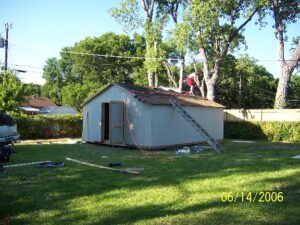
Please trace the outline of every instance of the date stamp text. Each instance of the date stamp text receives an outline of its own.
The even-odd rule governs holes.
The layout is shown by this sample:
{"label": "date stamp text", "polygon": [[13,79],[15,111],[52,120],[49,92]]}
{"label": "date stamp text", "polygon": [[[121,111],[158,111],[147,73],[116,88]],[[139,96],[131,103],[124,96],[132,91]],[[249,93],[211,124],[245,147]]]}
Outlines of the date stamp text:
{"label": "date stamp text", "polygon": [[261,191],[257,192],[245,192],[241,191],[243,192],[223,192],[220,197],[221,201],[225,203],[234,203],[241,202],[256,203],[254,202],[261,203],[280,203],[284,201],[284,193],[282,192]]}

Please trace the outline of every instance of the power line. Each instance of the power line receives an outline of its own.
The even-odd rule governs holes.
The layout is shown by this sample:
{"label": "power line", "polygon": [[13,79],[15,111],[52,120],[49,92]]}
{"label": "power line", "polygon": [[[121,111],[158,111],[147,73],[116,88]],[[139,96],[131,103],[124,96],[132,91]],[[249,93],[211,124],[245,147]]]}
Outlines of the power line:
{"label": "power line", "polygon": [[44,69],[44,67],[34,66],[25,65],[15,64],[11,64],[9,65],[20,67],[30,68],[37,69]]}
{"label": "power line", "polygon": [[[32,70],[32,69],[43,69],[40,67],[27,66],[23,65],[13,64],[8,64],[10,65],[6,68],[9,70],[13,70],[19,72],[25,73],[27,72],[38,73],[43,74],[43,71],[41,70],[42,71]],[[29,69],[21,69],[23,68],[22,67],[33,68],[28,70]],[[4,65],[4,63],[0,63],[0,65]],[[22,68],[18,68],[20,67],[21,67]]]}
{"label": "power line", "polygon": [[[173,58],[155,57],[135,56],[114,55],[104,54],[90,53],[84,52],[68,51],[60,50],[61,53],[66,53],[73,54],[90,56],[97,57],[115,58],[132,59],[143,59],[160,60],[165,60],[178,61],[181,59],[177,58]],[[26,45],[26,47],[32,47],[39,50],[44,51],[48,51],[55,52],[57,51],[53,49],[49,49],[41,48],[37,46],[32,46]],[[17,44],[15,43],[11,45],[13,45],[17,46],[18,45],[22,46],[21,44]],[[25,46],[24,44],[23,46]]]}
{"label": "power line", "polygon": [[[66,53],[73,54],[90,56],[97,57],[115,58],[130,59],[139,59],[146,60],[144,59],[157,60],[177,61],[179,61],[182,59],[178,58],[172,58],[156,57],[136,56],[113,55],[107,54],[90,53],[86,52],[68,51],[60,50],[60,53]],[[15,43],[11,45],[16,45],[29,47],[37,49],[43,51],[57,52],[57,50],[47,48],[31,45],[24,45],[16,43]],[[254,59],[254,62],[278,62],[282,60],[276,59]],[[222,61],[227,62],[232,61],[236,61],[236,59],[225,59]],[[196,61],[202,62],[205,60],[199,59]],[[284,61],[298,61],[296,60],[291,60],[287,59]]]}

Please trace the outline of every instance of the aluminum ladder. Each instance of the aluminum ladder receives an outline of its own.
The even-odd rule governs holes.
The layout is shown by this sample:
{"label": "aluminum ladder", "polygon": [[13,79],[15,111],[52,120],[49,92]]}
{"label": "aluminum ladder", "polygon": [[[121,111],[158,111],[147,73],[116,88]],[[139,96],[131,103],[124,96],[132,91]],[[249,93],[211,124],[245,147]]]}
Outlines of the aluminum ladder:
{"label": "aluminum ladder", "polygon": [[219,153],[224,152],[224,150],[220,144],[201,126],[196,120],[192,118],[180,104],[176,99],[172,98],[170,100],[171,105],[177,110],[177,111],[191,126],[195,128],[195,130],[199,132],[205,139],[208,144],[217,152]]}

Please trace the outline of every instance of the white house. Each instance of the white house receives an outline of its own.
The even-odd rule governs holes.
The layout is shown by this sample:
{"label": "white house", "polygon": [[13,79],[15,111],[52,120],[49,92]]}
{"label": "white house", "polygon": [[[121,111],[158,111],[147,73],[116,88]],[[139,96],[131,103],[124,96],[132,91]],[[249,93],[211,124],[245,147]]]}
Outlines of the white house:
{"label": "white house", "polygon": [[167,91],[157,88],[143,87],[127,84],[110,84],[103,89],[83,104],[83,126],[82,139],[88,142],[95,142],[112,145],[139,146],[147,149],[162,148],[179,145],[185,145],[203,142],[204,138],[182,117],[170,103],[170,98],[175,98],[192,117],[215,139],[219,140],[223,140],[223,106],[215,102],[199,97],[192,97],[186,94],[181,94],[171,91]]}
{"label": "white house", "polygon": [[76,109],[71,107],[65,106],[56,106],[58,107],[46,108],[45,111],[41,110],[40,109],[40,113],[44,113],[48,115],[74,115],[79,113]]}

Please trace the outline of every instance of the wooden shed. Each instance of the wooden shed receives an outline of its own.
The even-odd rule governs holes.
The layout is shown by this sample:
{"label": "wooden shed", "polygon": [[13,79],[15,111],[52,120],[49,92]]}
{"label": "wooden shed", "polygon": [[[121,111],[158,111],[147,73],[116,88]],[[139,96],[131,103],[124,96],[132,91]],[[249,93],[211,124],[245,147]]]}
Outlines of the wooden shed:
{"label": "wooden shed", "polygon": [[91,142],[95,142],[112,145],[139,146],[148,149],[163,148],[172,146],[193,144],[206,141],[176,110],[170,103],[170,99],[176,99],[190,116],[194,118],[215,140],[223,140],[223,106],[215,102],[199,97],[192,97],[185,93],[181,94],[171,91],[166,91],[158,88],[142,87],[129,84],[110,84],[103,89],[83,104],[83,128],[82,137],[84,141]]}

